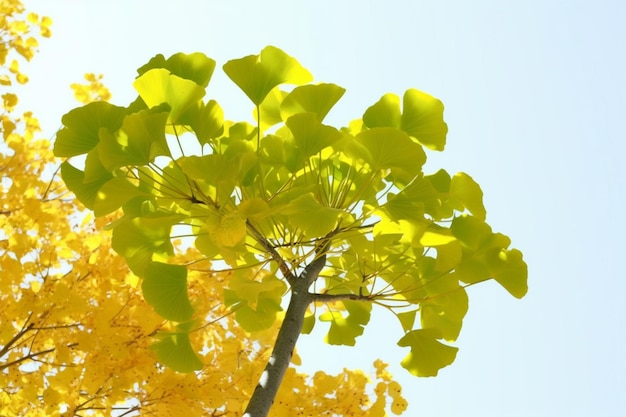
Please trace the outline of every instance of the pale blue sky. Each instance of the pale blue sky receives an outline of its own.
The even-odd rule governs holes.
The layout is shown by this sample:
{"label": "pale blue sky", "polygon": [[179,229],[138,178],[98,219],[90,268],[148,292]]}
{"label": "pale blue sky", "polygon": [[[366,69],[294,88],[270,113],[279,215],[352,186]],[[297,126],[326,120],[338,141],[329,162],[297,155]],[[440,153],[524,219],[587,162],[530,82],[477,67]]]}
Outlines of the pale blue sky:
{"label": "pale blue sky", "polygon": [[[541,416],[617,416],[626,414],[625,278],[623,270],[625,227],[621,209],[626,180],[621,166],[626,148],[626,2],[618,0],[543,0],[281,1],[29,0],[26,6],[54,18],[53,37],[42,44],[40,54],[25,70],[32,79],[21,99],[41,119],[46,135],[52,135],[59,126],[61,115],[76,106],[68,86],[87,72],[103,73],[116,103],[124,105],[136,96],[131,86],[137,68],[155,54],[201,51],[218,61],[218,69],[226,60],[258,52],[268,43],[279,47],[296,57],[320,81],[338,83],[348,91],[328,118],[338,126],[358,117],[385,92],[400,94],[412,86],[439,97],[445,104],[449,131],[447,151],[440,155],[430,154],[429,170],[466,171],[482,185],[490,225],[511,237],[514,246],[523,250],[530,272],[528,296],[520,302],[493,283],[470,289],[470,307],[459,342],[457,361],[434,378],[416,379],[398,366],[406,351],[395,346],[401,330],[387,313],[380,311],[355,348],[325,347],[321,332],[301,338],[300,349],[306,370],[337,371],[344,366],[368,369],[377,356],[389,362],[410,403],[406,416],[452,417]],[[209,95],[218,99],[230,119],[249,118],[251,106],[244,95],[218,70],[209,88]]]}

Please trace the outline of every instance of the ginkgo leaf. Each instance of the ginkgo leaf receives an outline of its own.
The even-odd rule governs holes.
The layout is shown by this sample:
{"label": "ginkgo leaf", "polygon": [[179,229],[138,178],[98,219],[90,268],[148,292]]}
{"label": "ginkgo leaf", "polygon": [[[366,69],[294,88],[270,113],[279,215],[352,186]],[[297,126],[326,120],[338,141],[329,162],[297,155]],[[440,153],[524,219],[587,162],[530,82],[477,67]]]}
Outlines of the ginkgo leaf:
{"label": "ginkgo leaf", "polygon": [[150,197],[151,194],[143,192],[136,186],[127,179],[122,177],[114,178],[107,182],[98,190],[93,206],[94,214],[97,216],[103,216],[116,210],[122,206],[131,199],[139,196]]}
{"label": "ginkgo leaf", "polygon": [[181,115],[188,109],[194,105],[205,95],[205,89],[195,82],[175,75],[163,68],[156,68],[148,71],[137,78],[133,84],[134,87],[148,107],[152,108],[165,103],[169,106],[170,110],[169,120],[174,123],[178,122]]}
{"label": "ginkgo leaf", "polygon": [[260,117],[255,108],[253,116],[260,128],[261,132],[265,132],[269,128],[285,120],[285,118],[281,117],[281,106],[284,99],[288,93],[277,87],[269,92],[259,107]]}
{"label": "ginkgo leaf", "polygon": [[358,301],[343,301],[347,314],[340,311],[329,311],[322,313],[319,317],[320,321],[330,322],[330,327],[325,339],[328,344],[354,346],[356,342],[356,337],[362,335],[365,326],[369,322],[372,304]]}
{"label": "ginkgo leaf", "polygon": [[479,220],[484,221],[486,217],[486,211],[483,204],[483,193],[478,184],[468,175],[464,173],[457,173],[452,177],[450,187],[450,193],[449,198],[452,200],[457,200]]}
{"label": "ginkgo leaf", "polygon": [[124,118],[121,128],[115,132],[104,129],[100,131],[100,141],[98,148],[100,160],[105,168],[111,171],[119,167],[133,165],[146,165],[160,155],[171,156],[165,137],[165,125],[169,113],[157,109],[145,110],[131,114]]}
{"label": "ginkgo leaf", "polygon": [[454,361],[458,348],[446,345],[438,341],[440,335],[437,330],[429,329],[417,329],[407,333],[398,341],[398,345],[402,347],[410,347],[410,353],[402,360],[401,365],[412,374],[421,377],[436,376],[441,368],[449,365]]}
{"label": "ginkgo leaf", "polygon": [[85,172],[82,171],[76,168],[66,161],[61,164],[61,175],[69,190],[73,192],[82,203],[89,209],[93,209],[99,191],[103,185],[113,178],[111,174],[103,170],[100,176],[94,176],[88,181],[85,180]]}
{"label": "ginkgo leaf", "polygon": [[300,168],[305,162],[309,158],[322,150],[338,141],[341,136],[339,131],[333,127],[327,126],[320,123],[317,116],[313,113],[299,113],[286,120],[286,124],[293,136],[298,159],[298,168]]}
{"label": "ginkgo leaf", "polygon": [[229,61],[222,67],[224,71],[232,81],[239,86],[255,105],[260,105],[271,90],[282,83],[299,85],[312,81],[312,75],[293,58],[278,48],[271,46],[267,46],[257,55],[250,55],[242,58]]}
{"label": "ginkgo leaf", "polygon": [[282,214],[286,215],[290,224],[296,228],[301,230],[306,236],[311,238],[324,236],[332,230],[336,225],[342,214],[341,210],[324,207],[316,200],[312,193],[307,193],[289,202],[289,205],[282,210]]}
{"label": "ginkgo leaf", "polygon": [[444,121],[443,116],[444,107],[441,101],[425,93],[415,89],[409,89],[404,94],[401,112],[400,105],[400,100],[398,96],[390,93],[386,94],[376,103],[368,108],[363,116],[363,122],[368,128],[383,127],[391,127],[401,129],[423,145],[434,150],[443,150],[445,145],[447,130],[447,125]]}
{"label": "ginkgo leaf", "polygon": [[491,234],[491,227],[483,221],[476,217],[465,214],[454,218],[450,227],[451,232],[466,246],[473,249],[477,249]]}
{"label": "ginkgo leaf", "polygon": [[443,118],[444,107],[441,101],[425,93],[415,89],[410,89],[405,92],[403,99],[403,110],[401,124],[403,130],[416,139],[422,144],[430,149],[442,151],[445,145],[448,128]]}
{"label": "ginkgo leaf", "polygon": [[397,313],[397,317],[401,324],[404,331],[407,332],[413,329],[413,328],[415,321],[417,310],[411,310],[409,311]]}
{"label": "ginkgo leaf", "polygon": [[373,128],[359,133],[356,137],[356,141],[364,147],[367,151],[366,160],[375,170],[383,169],[390,169],[396,176],[407,181],[421,172],[422,166],[426,162],[426,157],[424,151],[420,145],[411,140],[407,134],[399,129],[387,127]]}
{"label": "ginkgo leaf", "polygon": [[144,297],[149,304],[154,308],[157,313],[166,319],[181,322],[191,319],[194,311],[191,305],[187,292],[187,267],[180,265],[167,264],[158,262],[151,262],[146,267],[143,276],[142,289]]}
{"label": "ginkgo leaf", "polygon": [[378,102],[368,108],[363,115],[363,124],[369,128],[384,127],[401,128],[401,117],[400,100],[398,96],[394,94],[389,93],[382,96]]}
{"label": "ginkgo leaf", "polygon": [[173,247],[170,241],[171,221],[175,221],[175,219],[168,219],[169,221],[165,221],[161,218],[147,218],[143,218],[125,219],[116,225],[113,231],[112,238],[112,246],[114,250],[125,258],[132,271],[137,275],[142,276],[145,269],[152,260],[153,254],[165,255],[169,255],[173,254]]}
{"label": "ginkgo leaf", "polygon": [[345,89],[334,84],[326,83],[325,84],[309,85],[300,86],[295,88],[284,98],[280,107],[280,115],[283,120],[287,120],[292,116],[299,113],[312,113],[316,114],[319,121],[321,122],[332,108],[345,93]]}
{"label": "ginkgo leaf", "polygon": [[277,313],[283,310],[279,301],[272,298],[260,297],[254,308],[245,302],[236,306],[235,318],[242,328],[249,332],[253,332],[265,330],[271,327],[277,321]]}
{"label": "ginkgo leaf", "polygon": [[159,68],[163,68],[181,78],[193,81],[197,84],[203,87],[207,87],[215,68],[216,64],[214,60],[201,53],[196,52],[191,54],[179,53],[173,55],[166,59],[161,53],[155,56],[145,65],[136,70],[140,76],[152,69]]}
{"label": "ginkgo leaf", "polygon": [[224,116],[223,109],[215,100],[211,100],[206,103],[202,101],[197,101],[195,105],[190,106],[180,117],[178,121],[181,125],[187,125],[191,127],[194,132],[197,139],[201,144],[206,144],[211,143],[211,140],[221,136],[224,130]]}
{"label": "ginkgo leaf", "polygon": [[116,131],[121,126],[123,119],[127,113],[128,109],[102,101],[97,101],[72,110],[62,117],[63,128],[57,133],[54,148],[54,154],[59,157],[69,157],[86,153],[95,147],[99,141],[99,133],[102,128],[112,131]]}
{"label": "ginkgo leaf", "polygon": [[455,341],[461,330],[463,319],[468,309],[468,299],[466,291],[457,285],[457,289],[445,292],[429,298],[420,303],[420,320],[422,328],[431,328],[436,329],[440,332],[441,338],[450,341]]}
{"label": "ginkgo leaf", "polygon": [[528,291],[527,277],[528,273],[527,269],[527,265],[523,260],[522,253],[518,250],[514,249],[510,250],[502,250],[490,250],[486,256],[486,260],[491,276],[512,295],[517,298],[522,298]]}
{"label": "ginkgo leaf", "polygon": [[202,369],[203,363],[195,353],[190,341],[189,334],[185,332],[161,332],[156,335],[160,340],[150,345],[150,349],[155,351],[158,361],[176,371],[186,373]]}

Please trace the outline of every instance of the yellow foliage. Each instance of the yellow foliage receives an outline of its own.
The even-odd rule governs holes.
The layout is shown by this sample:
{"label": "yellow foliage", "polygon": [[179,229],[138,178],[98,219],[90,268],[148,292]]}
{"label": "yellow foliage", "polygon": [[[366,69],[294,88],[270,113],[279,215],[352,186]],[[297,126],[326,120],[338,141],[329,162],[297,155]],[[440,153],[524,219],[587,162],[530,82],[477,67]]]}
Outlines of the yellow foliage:
{"label": "yellow foliage", "polygon": [[90,73],[86,73],[83,78],[88,82],[85,84],[74,83],[70,85],[74,93],[75,99],[82,103],[85,104],[95,101],[108,101],[111,97],[111,93],[101,81],[103,77],[103,74],[97,75]]}
{"label": "yellow foliage", "polygon": [[[200,300],[196,318],[202,327],[191,333],[192,343],[203,351],[202,359],[206,366],[197,373],[179,374],[160,366],[149,347],[157,331],[171,329],[143,300],[137,277],[129,272],[124,261],[112,252],[110,238],[97,223],[114,219],[96,220],[84,214],[55,174],[59,161],[54,159],[49,141],[37,138],[40,123],[28,112],[17,118],[12,112],[18,100],[17,94],[3,94],[2,126],[3,138],[0,147],[0,306],[0,414],[10,416],[107,416],[115,408],[117,414],[155,416],[218,415],[226,417],[240,416],[257,382],[276,335],[275,329],[250,336],[238,326],[223,301],[223,283],[229,277],[190,270],[189,281],[193,299]],[[271,416],[315,415],[330,416],[366,415],[383,417],[387,408],[395,413],[403,411],[406,404],[382,362],[376,361],[376,375],[370,378],[362,372],[345,370],[336,376],[319,372],[312,378],[289,368]],[[50,19],[29,12],[23,21],[24,7],[16,0],[0,0],[0,37],[10,46],[8,51],[0,49],[0,74],[19,76],[19,63],[6,68],[7,56],[13,52],[29,60],[34,43],[20,37],[39,26],[41,36],[49,36]],[[102,76],[88,74],[85,78],[89,84],[72,88],[81,102],[109,98],[109,92],[101,83]],[[226,216],[222,221],[225,230],[238,230],[241,221]],[[181,257],[182,263],[197,255],[189,252]]]}

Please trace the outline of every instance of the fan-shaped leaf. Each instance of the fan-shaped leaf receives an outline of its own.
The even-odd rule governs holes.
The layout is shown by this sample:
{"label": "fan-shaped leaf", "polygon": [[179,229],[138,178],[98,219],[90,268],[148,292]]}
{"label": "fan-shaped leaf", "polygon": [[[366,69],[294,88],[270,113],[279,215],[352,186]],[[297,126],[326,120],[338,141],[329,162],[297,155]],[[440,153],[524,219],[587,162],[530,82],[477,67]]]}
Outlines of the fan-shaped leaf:
{"label": "fan-shaped leaf", "polygon": [[441,343],[437,340],[440,336],[436,330],[430,329],[419,329],[408,332],[398,341],[398,345],[402,347],[410,347],[410,353],[402,360],[401,365],[412,374],[421,377],[432,376],[436,376],[441,368],[449,365],[454,361],[458,348],[449,346]]}
{"label": "fan-shaped leaf", "polygon": [[126,108],[115,106],[109,103],[101,101],[97,101],[72,110],[62,117],[62,122],[64,126],[57,134],[54,146],[54,154],[59,157],[69,157],[86,153],[95,147],[99,141],[99,132],[101,128],[105,128],[111,131],[116,131],[121,125],[123,119],[127,112]]}
{"label": "fan-shaped leaf", "polygon": [[271,90],[278,85],[286,83],[298,85],[306,83],[312,80],[312,75],[293,58],[278,48],[271,46],[267,46],[257,55],[252,55],[229,61],[223,67],[225,72],[242,90],[252,101],[256,105],[260,105]]}
{"label": "fan-shaped leaf", "polygon": [[147,266],[143,275],[142,289],[144,297],[149,304],[154,308],[157,313],[166,319],[181,322],[191,319],[194,311],[189,300],[187,293],[187,267],[180,265],[167,264],[158,262],[151,262]]}
{"label": "fan-shaped leaf", "polygon": [[174,123],[178,122],[180,116],[188,109],[194,105],[205,95],[205,89],[193,81],[179,77],[162,68],[156,68],[148,71],[137,78],[133,84],[140,96],[149,108],[156,107],[166,102],[170,109],[170,115],[169,120]]}
{"label": "fan-shaped leaf", "polygon": [[345,93],[345,89],[334,84],[319,84],[315,85],[305,85],[294,88],[283,100],[280,109],[280,114],[283,121],[294,115],[300,113],[313,113],[317,115],[319,121],[321,122],[332,108]]}
{"label": "fan-shaped leaf", "polygon": [[156,335],[160,340],[150,346],[151,350],[155,351],[158,360],[163,364],[178,372],[186,373],[202,369],[203,364],[195,353],[190,341],[188,332],[161,332]]}

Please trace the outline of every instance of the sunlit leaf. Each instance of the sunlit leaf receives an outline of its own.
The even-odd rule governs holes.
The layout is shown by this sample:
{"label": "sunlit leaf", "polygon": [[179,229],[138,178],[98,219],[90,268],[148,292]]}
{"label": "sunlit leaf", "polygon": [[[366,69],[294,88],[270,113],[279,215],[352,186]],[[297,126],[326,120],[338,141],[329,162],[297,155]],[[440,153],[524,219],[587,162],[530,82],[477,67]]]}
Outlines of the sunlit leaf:
{"label": "sunlit leaf", "polygon": [[369,322],[371,310],[371,304],[358,301],[343,301],[347,314],[340,311],[329,311],[322,313],[319,317],[320,321],[330,322],[330,327],[328,333],[325,338],[326,342],[332,345],[343,345],[354,346],[356,342],[356,338],[362,334],[365,326]]}
{"label": "sunlit leaf", "polygon": [[512,295],[517,298],[522,298],[528,291],[527,277],[528,273],[526,264],[522,258],[522,253],[515,249],[510,250],[496,250],[490,251],[486,257],[487,264],[490,272],[494,279],[500,284]]}
{"label": "sunlit leaf", "polygon": [[252,55],[229,61],[223,67],[224,71],[242,90],[252,101],[256,105],[260,105],[271,90],[282,83],[300,85],[312,80],[312,75],[293,58],[278,48],[271,46],[267,46],[257,55]]}
{"label": "sunlit leaf", "polygon": [[160,315],[166,319],[180,322],[188,320],[192,317],[194,311],[189,300],[187,293],[187,269],[185,266],[168,264],[157,262],[151,262],[147,266],[143,275],[142,289],[145,299],[155,310]]}
{"label": "sunlit leaf", "polygon": [[280,107],[280,114],[283,121],[294,115],[300,113],[312,113],[316,114],[319,121],[321,122],[332,108],[345,93],[345,89],[334,84],[319,84],[315,85],[305,85],[294,88],[284,99]]}
{"label": "sunlit leaf", "polygon": [[466,208],[478,219],[484,221],[486,217],[486,212],[483,203],[483,193],[478,184],[468,175],[464,173],[457,173],[452,178],[450,186],[450,199],[457,200]]}
{"label": "sunlit leaf", "polygon": [[174,252],[170,239],[170,235],[171,223],[165,222],[160,218],[151,219],[149,218],[137,218],[125,220],[118,224],[113,231],[112,244],[113,249],[125,258],[132,271],[141,277],[144,270],[152,260],[153,254],[164,255],[170,255]]}
{"label": "sunlit leaf", "polygon": [[96,146],[99,141],[99,133],[102,128],[112,131],[116,131],[120,127],[127,112],[126,108],[115,106],[106,102],[101,101],[99,102],[94,102],[72,110],[62,117],[63,128],[57,133],[54,148],[55,155],[59,157],[69,157],[86,153]]}
{"label": "sunlit leaf", "polygon": [[421,146],[410,139],[406,133],[398,129],[384,127],[382,128],[373,128],[359,133],[356,137],[356,141],[362,145],[367,151],[366,161],[371,165],[373,169],[390,169],[394,174],[402,179],[407,180],[420,173],[422,166],[426,160],[425,154]]}
{"label": "sunlit leaf", "polygon": [[180,116],[188,109],[197,103],[205,95],[205,90],[195,82],[170,73],[168,70],[161,68],[156,68],[148,71],[137,78],[133,84],[139,95],[150,109],[165,103],[169,106],[170,110],[169,120],[175,123],[178,122]]}
{"label": "sunlit leaf", "polygon": [[195,353],[190,341],[188,332],[160,332],[157,336],[160,340],[154,343],[150,347],[151,350],[155,351],[158,361],[176,371],[186,373],[202,369],[203,364]]}
{"label": "sunlit leaf", "polygon": [[314,113],[301,113],[293,116],[286,120],[286,124],[293,135],[295,148],[298,160],[298,168],[310,157],[339,140],[341,134],[335,128],[321,124]]}
{"label": "sunlit leaf", "polygon": [[383,127],[401,128],[401,118],[400,101],[397,95],[389,93],[382,96],[378,102],[368,108],[363,115],[363,122],[368,128]]}
{"label": "sunlit leaf", "polygon": [[157,109],[140,111],[129,115],[124,118],[121,128],[115,132],[100,130],[100,141],[98,148],[100,159],[105,168],[109,170],[124,166],[135,165],[146,165],[158,156],[169,156],[170,152],[165,137],[165,126],[168,116],[168,112],[164,112]]}
{"label": "sunlit leaf", "polygon": [[408,89],[403,98],[402,129],[421,143],[428,148],[440,151],[444,149],[445,145],[448,128],[443,119],[443,113],[444,107],[441,101],[425,93],[415,89]]}
{"label": "sunlit leaf", "polygon": [[440,333],[442,338],[449,341],[455,341],[461,330],[463,319],[468,309],[468,299],[466,291],[462,288],[458,287],[457,289],[444,292],[421,302],[420,315],[420,319],[422,328],[430,328],[437,329]]}
{"label": "sunlit leaf", "polygon": [[312,193],[307,193],[294,200],[281,212],[288,216],[289,223],[298,229],[302,230],[307,237],[321,237],[332,231],[341,215],[341,211],[333,208],[323,207],[315,198]]}
{"label": "sunlit leaf", "polygon": [[175,75],[181,78],[193,81],[197,84],[203,87],[207,87],[213,73],[216,64],[214,60],[201,53],[190,53],[192,54],[177,53],[165,59],[163,55],[159,54],[152,58],[148,63],[137,70],[140,76],[152,69],[159,68],[163,68]]}
{"label": "sunlit leaf", "polygon": [[410,347],[410,353],[402,360],[401,365],[412,374],[421,377],[436,376],[440,369],[451,364],[455,359],[458,348],[443,344],[437,340],[441,337],[438,332],[431,329],[419,329],[410,331],[406,334],[398,341],[398,345],[402,347]]}
{"label": "sunlit leaf", "polygon": [[61,175],[69,190],[73,192],[82,203],[89,209],[93,209],[99,191],[102,186],[112,178],[112,175],[105,171],[102,171],[100,176],[94,176],[89,181],[85,181],[85,172],[82,171],[74,167],[68,162],[63,162],[61,166]]}

